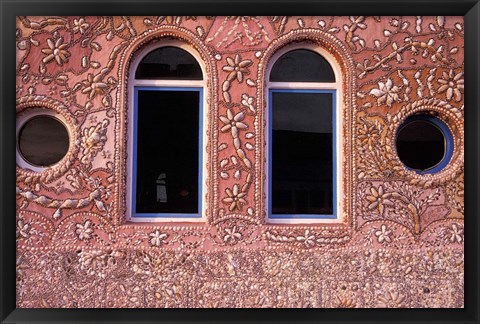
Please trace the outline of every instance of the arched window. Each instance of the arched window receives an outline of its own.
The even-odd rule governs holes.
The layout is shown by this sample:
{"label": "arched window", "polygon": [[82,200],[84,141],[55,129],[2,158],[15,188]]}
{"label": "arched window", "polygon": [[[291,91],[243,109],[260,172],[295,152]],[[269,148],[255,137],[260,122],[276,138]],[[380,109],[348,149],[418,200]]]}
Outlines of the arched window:
{"label": "arched window", "polygon": [[330,62],[324,57],[329,54],[313,45],[303,44],[281,50],[272,57],[270,68],[267,72],[268,106],[267,144],[268,148],[267,223],[297,223],[338,222],[338,183],[340,166],[338,156],[339,148],[338,143],[339,127],[338,123],[341,79],[335,72]]}
{"label": "arched window", "polygon": [[131,221],[202,221],[203,161],[203,138],[204,72],[200,66],[198,54],[183,43],[172,41],[158,43],[143,50],[131,66],[130,75],[134,77],[129,80],[129,117],[130,115],[128,162],[129,170],[127,203]]}

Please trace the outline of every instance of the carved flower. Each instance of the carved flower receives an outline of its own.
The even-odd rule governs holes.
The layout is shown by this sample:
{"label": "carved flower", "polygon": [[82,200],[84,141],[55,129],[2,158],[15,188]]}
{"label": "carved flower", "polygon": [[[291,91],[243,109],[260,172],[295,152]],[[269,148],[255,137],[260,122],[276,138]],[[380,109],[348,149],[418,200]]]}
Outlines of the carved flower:
{"label": "carved flower", "polygon": [[225,191],[227,195],[222,201],[227,204],[230,204],[229,209],[231,211],[236,210],[234,209],[240,210],[242,209],[242,205],[246,204],[248,202],[242,197],[246,197],[246,193],[241,191],[239,185],[235,184],[232,189],[228,188]]}
{"label": "carved flower", "polygon": [[231,229],[226,228],[225,231],[227,233],[224,237],[224,242],[226,242],[235,243],[237,239],[241,239],[242,236],[241,233],[237,232],[237,230],[236,226],[232,226],[234,227]]}
{"label": "carved flower", "polygon": [[253,103],[254,105],[254,97],[251,97],[246,94],[242,94],[242,98],[241,102],[243,106],[248,107],[251,112],[255,113],[255,109]]}
{"label": "carved flower", "polygon": [[307,229],[304,234],[303,236],[299,236],[295,239],[298,241],[303,241],[303,242],[306,246],[307,247],[311,247],[315,245],[315,235],[311,234],[310,233],[308,229]]}
{"label": "carved flower", "polygon": [[47,44],[49,48],[43,49],[42,48],[42,53],[47,54],[47,56],[41,61],[46,64],[54,59],[55,59],[58,65],[63,65],[63,63],[67,62],[70,55],[70,53],[64,49],[68,46],[67,44],[63,44],[63,38],[61,37],[57,39],[55,43],[52,39],[47,39]]}
{"label": "carved flower", "polygon": [[450,242],[455,243],[455,242],[460,243],[463,241],[463,233],[464,233],[463,229],[458,227],[457,224],[453,224],[450,230]]}
{"label": "carved flower", "polygon": [[400,89],[398,86],[394,86],[392,81],[389,77],[385,83],[381,82],[378,83],[379,89],[372,89],[369,93],[377,98],[377,105],[380,105],[386,103],[389,108],[395,102],[401,101],[398,93]]}
{"label": "carved flower", "polygon": [[80,144],[81,148],[83,148],[83,155],[81,159],[81,163],[87,164],[91,163],[93,159],[103,148],[107,139],[106,132],[107,134],[107,128],[110,123],[108,119],[104,119],[103,122],[91,127],[88,127],[83,130],[82,140]]}
{"label": "carved flower", "polygon": [[248,74],[249,72],[247,68],[249,66],[252,64],[252,60],[241,60],[241,56],[238,54],[236,54],[235,59],[230,58],[232,57],[227,57],[226,60],[228,64],[228,65],[223,66],[223,71],[230,72],[228,75],[226,80],[229,82],[234,81],[232,80],[237,79],[240,84],[243,80],[243,78],[244,74]]}
{"label": "carved flower", "polygon": [[80,265],[80,269],[86,271],[88,275],[92,276],[95,275],[101,278],[105,279],[107,272],[116,262],[116,258],[121,257],[122,253],[118,251],[112,251],[108,252],[99,250],[91,250],[87,251],[81,250],[78,254],[79,258],[78,259]]}
{"label": "carved flower", "polygon": [[375,234],[378,238],[378,242],[381,243],[386,242],[390,243],[391,241],[390,234],[393,232],[387,228],[386,225],[382,224],[381,229],[375,232]]}
{"label": "carved flower", "polygon": [[451,69],[448,74],[444,71],[441,78],[437,81],[442,84],[438,89],[438,93],[446,92],[446,96],[447,100],[451,100],[454,96],[455,101],[459,102],[462,98],[462,94],[464,91],[464,85],[463,72],[459,72],[458,74],[454,75],[454,71]]}
{"label": "carved flower", "polygon": [[159,230],[155,230],[157,231],[150,233],[150,244],[153,246],[161,246],[166,238],[167,238],[167,234],[163,233],[162,234]]}
{"label": "carved flower", "polygon": [[28,238],[30,235],[30,229],[29,224],[23,222],[23,220],[19,220],[17,224],[17,238],[19,237]]}
{"label": "carved flower", "polygon": [[89,27],[89,25],[85,20],[84,18],[80,18],[78,19],[74,19],[74,23],[73,32],[76,33],[80,32],[80,34],[84,34],[85,30]]}
{"label": "carved flower", "polygon": [[390,292],[390,291],[385,293],[385,295],[379,297],[377,305],[382,308],[400,308],[405,307],[405,297],[397,292]]}
{"label": "carved flower", "polygon": [[96,268],[97,268],[97,264],[102,264],[106,256],[104,252],[102,251],[85,251],[81,250],[79,254],[79,263],[81,264],[81,268],[84,269],[91,268],[89,269]]}
{"label": "carved flower", "polygon": [[227,116],[221,116],[219,117],[221,121],[226,125],[221,128],[221,132],[226,132],[230,130],[234,138],[238,138],[238,129],[245,129],[249,127],[246,124],[241,121],[243,121],[245,116],[243,112],[239,112],[234,116],[232,111],[231,109],[227,109]]}
{"label": "carved flower", "polygon": [[378,140],[379,136],[377,129],[374,124],[372,124],[368,125],[364,122],[363,127],[359,128],[358,133],[359,133],[357,137],[360,141],[362,144],[366,144],[370,151],[372,148],[372,144]]}
{"label": "carved flower", "polygon": [[108,86],[106,83],[100,82],[102,80],[102,76],[100,73],[95,76],[92,75],[94,74],[89,73],[86,80],[82,81],[82,83],[85,87],[82,91],[83,95],[88,93],[89,99],[94,99],[97,94],[101,94],[104,93],[104,88],[105,90]]}
{"label": "carved flower", "polygon": [[79,172],[75,169],[70,169],[70,173],[69,173],[66,178],[69,182],[70,180],[70,184],[73,188],[80,189],[81,187],[81,177]]}
{"label": "carved flower", "polygon": [[371,195],[368,195],[366,198],[370,203],[368,207],[371,210],[377,208],[381,216],[382,214],[383,217],[384,210],[384,206],[392,206],[395,204],[390,200],[388,199],[393,195],[390,193],[384,193],[383,187],[381,185],[378,187],[378,191],[373,187],[369,190],[371,190]]}
{"label": "carved flower", "polygon": [[84,224],[76,224],[76,233],[79,239],[82,240],[89,240],[91,237],[92,232],[93,234],[93,230],[94,229],[90,228],[91,223],[88,219]]}

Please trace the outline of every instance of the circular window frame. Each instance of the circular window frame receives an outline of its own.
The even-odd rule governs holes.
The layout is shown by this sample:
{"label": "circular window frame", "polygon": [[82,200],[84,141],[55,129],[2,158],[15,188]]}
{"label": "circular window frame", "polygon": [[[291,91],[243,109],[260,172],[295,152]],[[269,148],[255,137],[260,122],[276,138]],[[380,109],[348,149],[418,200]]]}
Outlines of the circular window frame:
{"label": "circular window frame", "polygon": [[[397,177],[407,180],[410,184],[420,186],[426,188],[446,183],[457,178],[459,174],[463,172],[464,166],[464,131],[463,114],[461,110],[450,105],[447,102],[436,99],[423,99],[402,107],[399,112],[388,119],[390,123],[386,136],[390,139],[390,148],[392,148],[393,157],[389,158],[389,163]],[[396,137],[399,127],[404,124],[406,119],[414,115],[426,115],[434,117],[444,123],[451,133],[453,138],[452,142],[453,146],[452,155],[450,159],[442,169],[434,173],[419,173],[415,170],[405,166],[398,156],[396,148]]]}
{"label": "circular window frame", "polygon": [[[28,184],[36,182],[49,183],[60,177],[70,169],[73,163],[78,151],[79,128],[74,118],[70,115],[67,107],[61,103],[49,98],[41,96],[32,97],[24,97],[17,100],[16,133],[15,137],[16,143],[16,165],[17,181],[22,181]],[[38,166],[32,164],[24,158],[19,148],[18,136],[23,127],[28,121],[37,116],[49,116],[58,120],[66,129],[69,139],[69,147],[66,153],[61,160],[49,166]]]}
{"label": "circular window frame", "polygon": [[[20,157],[21,163],[31,169],[33,168],[38,169],[36,171],[40,171],[47,168],[50,168],[61,162],[65,157],[70,149],[70,141],[71,135],[69,131],[65,121],[58,115],[54,113],[48,112],[34,112],[25,119],[21,121],[20,125],[17,125],[16,136],[16,147],[17,153]],[[63,126],[67,134],[68,140],[68,147],[65,153],[62,158],[55,162],[49,165],[40,165],[33,163],[26,158],[23,153],[20,147],[20,143],[19,138],[20,134],[27,123],[37,118],[41,118],[43,117],[48,117],[55,120]],[[18,159],[16,163],[19,163]]]}
{"label": "circular window frame", "polygon": [[[427,174],[435,174],[443,170],[448,164],[451,160],[453,155],[454,147],[455,147],[454,142],[453,135],[450,129],[442,120],[437,117],[430,114],[422,113],[411,115],[404,120],[402,124],[398,126],[395,136],[395,147],[397,156],[401,162],[406,168],[415,172],[420,175]],[[442,159],[434,165],[428,168],[421,170],[410,167],[403,162],[400,158],[398,152],[397,141],[399,133],[406,127],[412,123],[418,121],[422,121],[430,124],[439,130],[443,137],[444,143],[444,150]]]}

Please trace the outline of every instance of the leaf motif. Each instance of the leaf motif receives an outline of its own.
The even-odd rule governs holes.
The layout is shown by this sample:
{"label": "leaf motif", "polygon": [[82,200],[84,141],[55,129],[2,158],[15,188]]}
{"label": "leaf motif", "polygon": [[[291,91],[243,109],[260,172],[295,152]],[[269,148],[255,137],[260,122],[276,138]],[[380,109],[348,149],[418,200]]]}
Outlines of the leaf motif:
{"label": "leaf motif", "polygon": [[230,88],[231,83],[227,80],[223,82],[222,87],[222,91],[224,91],[224,92],[229,90]]}
{"label": "leaf motif", "polygon": [[227,159],[223,159],[222,161],[221,159],[220,166],[222,168],[224,168],[227,164],[228,166],[229,160]]}
{"label": "leaf motif", "polygon": [[299,18],[297,21],[298,25],[302,28],[305,28],[305,23],[303,19]]}
{"label": "leaf motif", "polygon": [[243,161],[245,165],[248,169],[251,169],[252,165],[251,166],[251,162],[248,158],[244,158]]}
{"label": "leaf motif", "polygon": [[204,36],[205,32],[202,26],[197,26],[199,27],[196,27],[197,34],[201,37]]}
{"label": "leaf motif", "polygon": [[221,172],[220,175],[221,178],[226,180],[227,178],[228,180],[229,176],[227,172]]}
{"label": "leaf motif", "polygon": [[444,27],[445,21],[445,17],[443,16],[437,16],[437,22],[440,27]]}
{"label": "leaf motif", "polygon": [[223,95],[224,99],[226,103],[230,103],[231,101],[231,97],[229,93],[225,91],[224,90]]}
{"label": "leaf motif", "polygon": [[97,51],[101,51],[102,49],[102,48],[100,44],[96,42],[92,42],[91,45],[91,47]]}
{"label": "leaf motif", "polygon": [[95,200],[95,203],[98,210],[103,212],[106,211],[106,210],[105,206],[103,202],[99,200]]}
{"label": "leaf motif", "polygon": [[54,212],[53,217],[56,221],[57,220],[61,217],[61,210],[60,208],[58,209]]}
{"label": "leaf motif", "polygon": [[376,96],[374,97],[379,97],[385,94],[384,93],[384,92],[379,89],[372,89],[369,93],[372,95]]}

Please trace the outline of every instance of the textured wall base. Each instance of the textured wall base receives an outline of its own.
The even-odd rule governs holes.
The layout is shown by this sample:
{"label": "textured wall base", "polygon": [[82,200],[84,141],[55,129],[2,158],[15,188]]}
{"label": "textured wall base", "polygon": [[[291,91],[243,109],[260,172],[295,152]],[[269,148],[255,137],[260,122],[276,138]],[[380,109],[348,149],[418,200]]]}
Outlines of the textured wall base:
{"label": "textured wall base", "polygon": [[165,307],[345,307],[357,308],[378,307],[463,307],[464,259],[462,249],[405,251],[391,250],[365,251],[349,249],[332,251],[281,252],[273,250],[251,251],[223,251],[197,252],[121,250],[56,252],[52,251],[29,251],[20,254],[18,260],[17,307],[35,308],[40,307],[58,308],[65,307],[119,307],[123,308],[142,307],[150,308]]}

